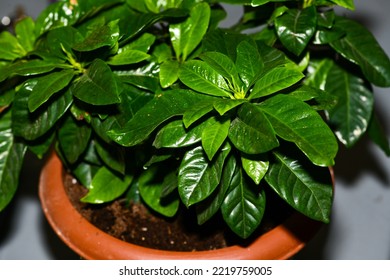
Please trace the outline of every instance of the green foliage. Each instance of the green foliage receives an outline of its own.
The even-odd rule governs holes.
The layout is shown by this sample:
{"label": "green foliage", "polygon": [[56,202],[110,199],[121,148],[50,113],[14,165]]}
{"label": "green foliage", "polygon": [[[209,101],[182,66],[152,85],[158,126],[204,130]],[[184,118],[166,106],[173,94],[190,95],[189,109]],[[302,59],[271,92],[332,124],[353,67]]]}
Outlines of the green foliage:
{"label": "green foliage", "polygon": [[[333,198],[332,183],[328,168],[334,164],[339,143],[351,147],[367,133],[386,154],[390,154],[389,142],[374,111],[374,96],[371,85],[390,87],[390,60],[371,33],[358,22],[335,15],[334,5],[354,10],[353,0],[228,0],[222,1],[184,0],[97,0],[65,1],[51,4],[36,20],[25,18],[16,25],[14,33],[2,32],[0,36],[0,211],[8,205],[17,189],[19,174],[27,148],[41,158],[54,147],[66,165],[89,192],[81,201],[89,203],[103,203],[134,194],[153,211],[168,217],[174,217],[182,207],[195,208],[197,223],[203,224],[219,212],[229,228],[241,238],[248,238],[261,223],[267,201],[265,189],[269,188],[295,209],[310,218],[324,222],[329,222]],[[217,3],[228,3],[246,6],[241,20],[229,28],[221,29],[217,26],[226,14]],[[253,33],[244,32],[253,27],[260,27]]]}

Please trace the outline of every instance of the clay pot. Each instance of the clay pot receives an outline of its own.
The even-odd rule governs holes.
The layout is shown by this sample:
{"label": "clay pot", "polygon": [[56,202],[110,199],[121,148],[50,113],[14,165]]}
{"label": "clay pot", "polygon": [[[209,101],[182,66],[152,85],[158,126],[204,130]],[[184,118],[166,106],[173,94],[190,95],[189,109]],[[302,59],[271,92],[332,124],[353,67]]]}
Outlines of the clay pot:
{"label": "clay pot", "polygon": [[245,247],[235,246],[209,251],[185,252],[178,252],[159,250],[147,248],[125,242],[111,236],[107,234],[88,222],[72,205],[65,192],[62,177],[63,166],[58,157],[53,153],[45,164],[40,177],[39,194],[44,213],[55,232],[71,249],[84,259],[140,259],[144,260],[149,259],[264,259],[288,259],[302,249],[305,245],[317,232],[322,224],[312,220],[300,214],[295,213],[283,223],[263,235],[259,236],[253,243]]}

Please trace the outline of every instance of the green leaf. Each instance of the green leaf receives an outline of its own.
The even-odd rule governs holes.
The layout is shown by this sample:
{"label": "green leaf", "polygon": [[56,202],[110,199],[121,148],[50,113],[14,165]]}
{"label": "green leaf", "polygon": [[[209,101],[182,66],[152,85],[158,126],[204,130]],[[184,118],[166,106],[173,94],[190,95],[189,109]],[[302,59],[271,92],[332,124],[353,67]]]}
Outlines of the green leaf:
{"label": "green leaf", "polygon": [[188,11],[181,9],[170,9],[157,13],[132,13],[126,12],[126,16],[128,16],[126,23],[127,23],[126,29],[124,30],[125,34],[123,38],[121,39],[121,43],[126,42],[138,35],[142,33],[142,32],[156,23],[162,20],[174,19],[176,20],[180,18],[184,17],[188,15]]}
{"label": "green leaf", "polygon": [[245,155],[241,157],[242,162],[242,166],[248,176],[253,180],[256,185],[259,185],[261,181],[264,177],[269,167],[269,161],[267,161],[251,157]]}
{"label": "green leaf", "polygon": [[250,236],[260,224],[264,214],[266,202],[264,190],[256,186],[243,175],[243,171],[241,168],[237,168],[230,183],[230,187],[221,206],[221,211],[224,219],[232,231],[242,238],[246,238]]}
{"label": "green leaf", "polygon": [[317,13],[314,5],[309,7],[302,10],[296,9],[290,9],[280,17],[276,18],[275,25],[276,31],[280,40],[287,49],[294,54],[298,56],[302,53],[310,41],[316,30],[317,20]]}
{"label": "green leaf", "polygon": [[73,49],[80,52],[91,51],[104,47],[111,47],[115,45],[118,41],[119,37],[119,31],[118,20],[112,21],[108,23],[101,26],[97,26],[83,41],[76,44],[72,46]]}
{"label": "green leaf", "polygon": [[120,99],[119,92],[116,80],[114,75],[110,69],[105,62],[99,59],[95,59],[89,68],[71,88],[73,95],[79,99],[89,104],[96,105],[108,105],[118,103],[120,103]]}
{"label": "green leaf", "polygon": [[311,165],[309,167],[294,158],[289,157],[279,153],[274,153],[274,157],[275,161],[270,164],[269,170],[264,178],[274,191],[289,204],[298,211],[313,219],[328,223],[329,221],[333,198],[332,183],[328,168],[322,168]]}
{"label": "green leaf", "polygon": [[41,77],[29,79],[25,84],[25,88],[31,91],[30,96],[28,101],[28,105],[30,112],[34,112],[36,110],[50,98],[54,94],[65,88],[70,83],[73,78],[75,74],[74,70],[65,70],[58,72],[54,72]]}
{"label": "green leaf", "polygon": [[304,80],[305,84],[324,90],[325,88],[327,78],[334,64],[334,61],[330,59],[324,59],[317,61],[315,60],[311,61],[307,70],[308,70],[307,78]]}
{"label": "green leaf", "polygon": [[205,52],[200,55],[200,58],[208,64],[212,68],[229,81],[232,86],[237,90],[241,88],[242,83],[239,76],[236,66],[232,60],[226,55],[222,53],[218,52]]}
{"label": "green leaf", "polygon": [[336,65],[335,65],[330,69],[330,73],[327,78],[325,90],[337,96],[337,103],[332,109],[328,110],[328,114],[329,122],[336,134],[336,135],[341,142],[348,147],[353,146],[362,136],[366,131],[369,125],[373,110],[374,102],[374,97],[372,91],[366,87],[365,81]]}
{"label": "green leaf", "polygon": [[35,27],[35,33],[37,37],[51,29],[57,28],[74,24],[78,20],[80,16],[80,10],[78,5],[75,5],[70,2],[66,1],[62,1],[51,4],[45,10],[40,13],[36,20]]}
{"label": "green leaf", "polygon": [[246,102],[245,100],[241,99],[217,99],[219,100],[215,101],[213,105],[215,110],[222,116],[223,115],[229,111]]}
{"label": "green leaf", "polygon": [[34,113],[30,113],[28,106],[28,100],[31,92],[23,85],[16,94],[12,109],[12,124],[13,132],[16,136],[20,136],[28,140],[34,140],[48,132],[70,107],[73,101],[70,91],[67,91],[62,94],[56,96],[36,111]]}
{"label": "green leaf", "polygon": [[26,52],[24,49],[20,44],[16,37],[11,34],[11,33],[7,31],[4,31],[0,33],[0,59],[5,60],[9,60],[11,61],[24,56],[25,54],[26,56]]}
{"label": "green leaf", "polygon": [[162,128],[157,134],[153,144],[157,148],[176,148],[189,146],[201,141],[201,137],[203,129],[207,125],[207,121],[201,124],[190,129],[186,129],[183,124],[182,120],[176,120],[171,122]]}
{"label": "green leaf", "polygon": [[264,64],[256,45],[248,41],[241,41],[237,47],[237,52],[236,65],[239,72],[241,78],[245,84],[248,89],[255,80],[255,79],[261,72],[264,66]]}
{"label": "green leaf", "polygon": [[158,95],[148,103],[134,115],[134,117],[127,122],[123,128],[113,130],[108,132],[108,135],[116,142],[124,146],[133,146],[145,141],[157,127],[167,120],[175,116],[183,115],[185,111],[192,107],[204,98],[198,94],[190,91],[182,90],[171,90]]}
{"label": "green leaf", "polygon": [[230,147],[226,146],[220,151],[218,155],[213,161],[209,161],[202,147],[198,146],[193,149],[188,151],[184,156],[179,169],[178,180],[178,186],[179,194],[184,205],[188,207],[205,199],[215,190],[219,183],[221,178],[224,162],[230,151]]}
{"label": "green leaf", "polygon": [[214,156],[222,146],[228,136],[230,124],[230,119],[224,118],[211,118],[209,124],[203,129],[201,138],[202,142],[202,146],[210,161],[212,160]]}
{"label": "green leaf", "polygon": [[237,167],[237,163],[234,156],[230,156],[227,160],[224,166],[220,183],[215,191],[207,198],[196,205],[196,211],[198,224],[202,225],[212,217],[220,208],[222,204],[226,194],[229,188],[234,174]]}
{"label": "green leaf", "polygon": [[333,133],[318,113],[307,104],[291,96],[281,94],[270,98],[258,105],[258,108],[263,111],[266,115],[277,135],[287,141],[294,142],[309,159],[315,164],[321,166],[329,166],[334,164],[334,159],[338,149],[338,145]]}
{"label": "green leaf", "polygon": [[123,65],[135,64],[141,62],[150,58],[150,55],[142,51],[136,50],[126,50],[110,58],[107,62],[107,64],[116,66]]}
{"label": "green leaf", "polygon": [[90,186],[88,187],[89,191],[86,196],[82,197],[80,201],[87,203],[100,204],[111,201],[117,198],[123,194],[127,190],[131,183],[133,179],[133,177],[129,175],[123,178],[118,176],[107,168],[105,167],[101,167],[94,177],[92,181]]}
{"label": "green leaf", "polygon": [[81,121],[76,121],[72,116],[68,116],[60,128],[58,132],[58,137],[59,143],[65,157],[70,164],[72,164],[76,162],[87,147],[90,139],[91,133],[91,128]]}
{"label": "green leaf", "polygon": [[187,86],[192,89],[209,95],[223,97],[230,97],[231,95],[229,92],[229,87],[223,76],[216,71],[212,68],[205,62],[197,60],[190,60],[183,64],[180,70],[179,75],[179,79]]}
{"label": "green leaf", "polygon": [[0,83],[6,79],[15,75],[24,76],[30,76],[42,74],[49,72],[57,68],[65,68],[69,67],[65,64],[58,63],[57,61],[32,59],[27,61],[18,61],[9,65],[0,68]]}
{"label": "green leaf", "polygon": [[277,92],[281,90],[291,86],[295,84],[305,76],[301,72],[297,70],[284,67],[276,67],[267,72],[260,78],[259,78],[254,86],[249,98],[252,99],[263,97]]}
{"label": "green leaf", "polygon": [[11,127],[11,120],[10,113],[6,113],[1,115],[0,120],[0,143],[1,141],[0,150],[0,212],[9,204],[17,190],[19,179],[20,172],[22,168],[24,156],[26,151],[26,147],[24,144],[16,142],[13,135]]}
{"label": "green leaf", "polygon": [[200,102],[197,104],[193,104],[193,106],[187,110],[185,112],[183,116],[183,122],[186,128],[190,127],[191,125],[213,110],[214,101],[215,100],[211,99],[206,101]]}
{"label": "green leaf", "polygon": [[105,143],[102,143],[98,141],[95,144],[96,150],[99,156],[104,163],[110,168],[115,171],[120,173],[121,174],[125,174],[125,154],[124,150],[120,147],[114,146],[110,146]]}
{"label": "green leaf", "polygon": [[174,196],[162,197],[163,183],[155,180],[158,178],[164,177],[164,175],[154,167],[148,169],[142,173],[139,179],[139,191],[142,198],[146,203],[150,207],[155,211],[167,217],[172,217],[178,212],[179,206],[180,201],[178,197]]}
{"label": "green leaf", "polygon": [[335,26],[345,31],[346,36],[336,41],[331,42],[330,44],[336,51],[340,53],[346,58],[352,62],[358,64],[366,77],[371,83],[381,87],[390,87],[390,60],[373,35],[363,26],[352,20],[340,17],[337,16]]}
{"label": "green leaf", "polygon": [[174,84],[178,79],[179,75],[180,66],[177,60],[169,60],[164,62],[160,65],[159,79],[160,77],[160,83],[163,88],[167,88]]}
{"label": "green leaf", "polygon": [[17,22],[17,23],[15,27],[15,31],[16,37],[18,40],[20,44],[26,52],[31,52],[34,48],[35,39],[36,39],[34,32],[35,28],[35,24],[32,18],[30,17],[26,17]]}
{"label": "green leaf", "polygon": [[198,3],[191,8],[189,17],[185,21],[175,24],[170,24],[169,29],[172,45],[175,51],[177,60],[181,61],[185,61],[187,58],[195,49],[199,44],[203,38],[208,28],[211,13],[209,3]]}
{"label": "green leaf", "polygon": [[231,124],[229,132],[229,138],[237,149],[248,154],[260,154],[271,150],[279,145],[279,144],[274,131],[269,121],[258,107],[250,103],[244,103],[240,108],[238,112],[238,116]]}
{"label": "green leaf", "polygon": [[340,6],[351,10],[355,10],[354,0],[331,0],[331,1]]}

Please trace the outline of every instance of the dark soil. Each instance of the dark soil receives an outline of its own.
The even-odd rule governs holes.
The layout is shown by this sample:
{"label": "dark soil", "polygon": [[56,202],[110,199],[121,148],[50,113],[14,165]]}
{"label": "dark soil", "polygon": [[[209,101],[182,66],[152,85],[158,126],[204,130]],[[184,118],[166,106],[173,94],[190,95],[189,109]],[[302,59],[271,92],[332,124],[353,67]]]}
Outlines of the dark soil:
{"label": "dark soil", "polygon": [[[221,248],[235,244],[240,244],[244,246],[252,240],[243,240],[239,238],[230,231],[218,215],[212,220],[201,226],[197,226],[195,215],[189,210],[183,209],[183,215],[168,219],[160,216],[153,213],[142,204],[132,204],[128,205],[124,200],[100,205],[91,205],[80,202],[80,198],[86,194],[87,190],[75,181],[71,175],[65,174],[64,178],[66,191],[75,207],[84,217],[97,227],[111,235],[124,241],[150,248],[155,248],[164,250],[183,251],[192,251],[209,250]],[[282,201],[271,193],[267,195],[267,205],[266,213],[260,226],[257,231],[251,236],[257,236],[272,229],[291,214],[292,210]]]}

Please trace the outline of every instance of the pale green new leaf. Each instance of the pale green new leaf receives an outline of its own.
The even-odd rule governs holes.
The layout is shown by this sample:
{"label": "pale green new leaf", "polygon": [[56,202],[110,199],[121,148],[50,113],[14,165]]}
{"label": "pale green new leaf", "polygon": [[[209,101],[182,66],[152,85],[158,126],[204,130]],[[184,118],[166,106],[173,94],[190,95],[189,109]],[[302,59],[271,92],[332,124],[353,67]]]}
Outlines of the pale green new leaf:
{"label": "pale green new leaf", "polygon": [[166,88],[170,87],[170,86],[176,82],[179,76],[180,64],[175,60],[168,60],[163,62],[160,66],[159,78],[161,87]]}
{"label": "pale green new leaf", "polygon": [[269,161],[260,160],[260,159],[251,158],[246,156],[242,156],[241,158],[242,162],[242,166],[248,176],[254,181],[256,185],[259,185],[261,180],[263,179],[269,167]]}

